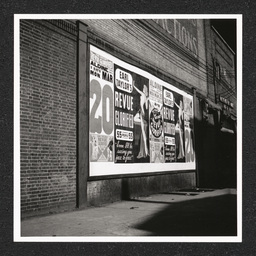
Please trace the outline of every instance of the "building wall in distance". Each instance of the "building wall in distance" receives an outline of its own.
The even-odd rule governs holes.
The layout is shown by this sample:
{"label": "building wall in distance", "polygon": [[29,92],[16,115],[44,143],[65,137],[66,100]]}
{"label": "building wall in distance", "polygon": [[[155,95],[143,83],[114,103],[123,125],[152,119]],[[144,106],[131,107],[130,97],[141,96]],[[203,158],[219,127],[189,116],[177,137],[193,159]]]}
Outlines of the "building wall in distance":
{"label": "building wall in distance", "polygon": [[[205,20],[205,30],[207,35],[206,40],[208,84],[208,97],[202,101],[202,105],[204,120],[198,124],[196,140],[198,144],[198,167],[199,187],[205,187],[219,188],[230,187],[236,188],[236,161],[237,157],[236,144],[236,131],[234,117],[236,118],[236,73],[235,54],[212,26],[210,20]],[[233,108],[227,109],[229,102],[233,102]],[[222,130],[222,127],[230,129],[233,133]],[[224,97],[220,102],[220,96]],[[203,103],[207,100],[208,105]],[[205,110],[208,110],[205,116]],[[227,102],[227,104],[223,103],[222,101]]]}
{"label": "building wall in distance", "polygon": [[[221,131],[218,137],[218,145],[217,156],[219,165],[217,169],[217,176],[219,177],[217,181],[218,186],[227,187],[236,187],[237,181],[237,137],[236,126],[237,110],[236,65],[235,54],[226,43],[219,35],[217,31],[213,28],[213,42],[214,48],[213,55],[215,59],[216,67],[215,80],[216,84],[217,102],[222,107],[221,118]],[[226,132],[222,129],[228,129],[234,133]]]}
{"label": "building wall in distance", "polygon": [[20,24],[20,126],[21,137],[20,139],[21,151],[21,210],[22,214],[31,215],[35,215],[39,212],[58,210],[64,207],[75,207],[76,203],[76,41],[76,37],[69,34],[44,21],[22,20]]}
{"label": "building wall in distance", "polygon": [[235,54],[220,37],[217,32],[213,29],[212,36],[213,34],[213,55],[215,59],[215,70],[216,68],[215,78],[217,90],[217,99],[221,106],[223,105],[219,98],[221,96],[227,100],[233,103],[233,107],[231,111],[236,117],[237,102],[236,91],[236,71]]}

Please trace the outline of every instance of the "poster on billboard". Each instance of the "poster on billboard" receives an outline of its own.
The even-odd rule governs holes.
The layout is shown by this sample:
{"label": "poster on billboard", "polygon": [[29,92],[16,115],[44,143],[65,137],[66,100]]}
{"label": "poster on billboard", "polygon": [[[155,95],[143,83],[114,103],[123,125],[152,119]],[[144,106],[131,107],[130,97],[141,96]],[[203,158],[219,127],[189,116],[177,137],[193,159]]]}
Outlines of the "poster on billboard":
{"label": "poster on billboard", "polygon": [[91,51],[90,56],[90,135],[89,156],[90,162],[113,162],[113,144],[114,126],[113,119],[114,121],[113,112],[113,92],[114,66],[112,61],[102,56],[96,52]]}
{"label": "poster on billboard", "polygon": [[150,137],[149,135],[150,147],[150,162],[153,163],[163,163],[164,161],[164,149],[163,124],[164,120],[163,119],[163,102],[162,89],[163,91],[162,85],[151,79],[149,85],[149,129]]}
{"label": "poster on billboard", "polygon": [[167,163],[175,162],[176,160],[176,156],[175,125],[174,104],[174,95],[172,91],[167,89],[168,88],[164,88],[163,91],[163,111],[164,131],[164,162]]}
{"label": "poster on billboard", "polygon": [[193,123],[194,116],[193,111],[193,97],[147,72],[123,61],[93,46],[90,46],[90,112],[89,129],[90,143],[89,157],[90,165],[90,176],[118,175],[185,170],[195,170],[195,165],[194,136]]}
{"label": "poster on billboard", "polygon": [[148,79],[123,68],[115,64],[115,80],[114,84],[115,112],[115,163],[134,163],[149,162],[148,121]]}

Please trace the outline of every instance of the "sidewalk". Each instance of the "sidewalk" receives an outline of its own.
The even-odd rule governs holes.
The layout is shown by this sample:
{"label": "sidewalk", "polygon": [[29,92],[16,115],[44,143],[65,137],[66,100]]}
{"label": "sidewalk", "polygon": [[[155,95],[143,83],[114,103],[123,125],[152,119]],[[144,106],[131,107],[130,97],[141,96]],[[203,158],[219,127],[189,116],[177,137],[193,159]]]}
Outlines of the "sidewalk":
{"label": "sidewalk", "polygon": [[133,236],[236,236],[236,231],[237,219],[236,190],[232,189],[222,189],[211,191],[188,191],[173,193],[166,193],[137,198],[132,200],[117,202],[99,207],[91,207],[86,209],[27,219],[21,222],[21,237],[34,236]]}

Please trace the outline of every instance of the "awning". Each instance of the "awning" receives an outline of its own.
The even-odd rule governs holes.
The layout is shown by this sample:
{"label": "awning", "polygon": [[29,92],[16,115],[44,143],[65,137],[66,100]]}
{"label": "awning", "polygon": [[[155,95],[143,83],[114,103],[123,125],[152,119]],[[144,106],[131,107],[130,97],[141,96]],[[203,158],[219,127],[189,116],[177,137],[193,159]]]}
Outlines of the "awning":
{"label": "awning", "polygon": [[236,131],[236,127],[235,123],[237,123],[229,117],[223,115],[221,119],[221,131],[224,132],[233,133],[233,135]]}
{"label": "awning", "polygon": [[233,121],[237,121],[237,117],[233,114],[231,113],[230,117]]}
{"label": "awning", "polygon": [[234,131],[230,129],[223,127],[221,129],[222,132],[226,132],[229,133],[234,134]]}

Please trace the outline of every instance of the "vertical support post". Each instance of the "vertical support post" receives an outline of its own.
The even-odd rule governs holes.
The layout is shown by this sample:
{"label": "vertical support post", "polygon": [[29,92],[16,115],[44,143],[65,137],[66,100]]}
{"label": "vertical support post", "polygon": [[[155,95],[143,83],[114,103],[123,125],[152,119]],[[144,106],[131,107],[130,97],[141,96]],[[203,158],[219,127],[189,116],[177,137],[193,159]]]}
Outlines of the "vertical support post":
{"label": "vertical support post", "polygon": [[[197,101],[196,94],[196,89],[194,88],[192,88],[193,92],[193,104],[194,120],[194,140],[195,146],[194,144],[195,150],[196,151],[196,142],[197,144],[196,139],[196,137],[197,127],[198,129],[196,119],[197,112],[196,101]],[[198,156],[197,151],[196,153],[195,151],[196,159],[196,186],[198,189],[199,185],[199,178],[198,161]]]}
{"label": "vertical support post", "polygon": [[215,101],[216,105],[218,102],[217,98],[218,96],[218,90],[216,82],[216,66],[215,59],[212,55],[213,74],[213,83],[214,87]]}
{"label": "vertical support post", "polygon": [[87,30],[87,26],[78,20],[77,25],[78,30],[77,43],[77,208],[85,208],[87,205],[87,182],[89,171],[89,106],[89,84],[88,59],[88,51]]}

